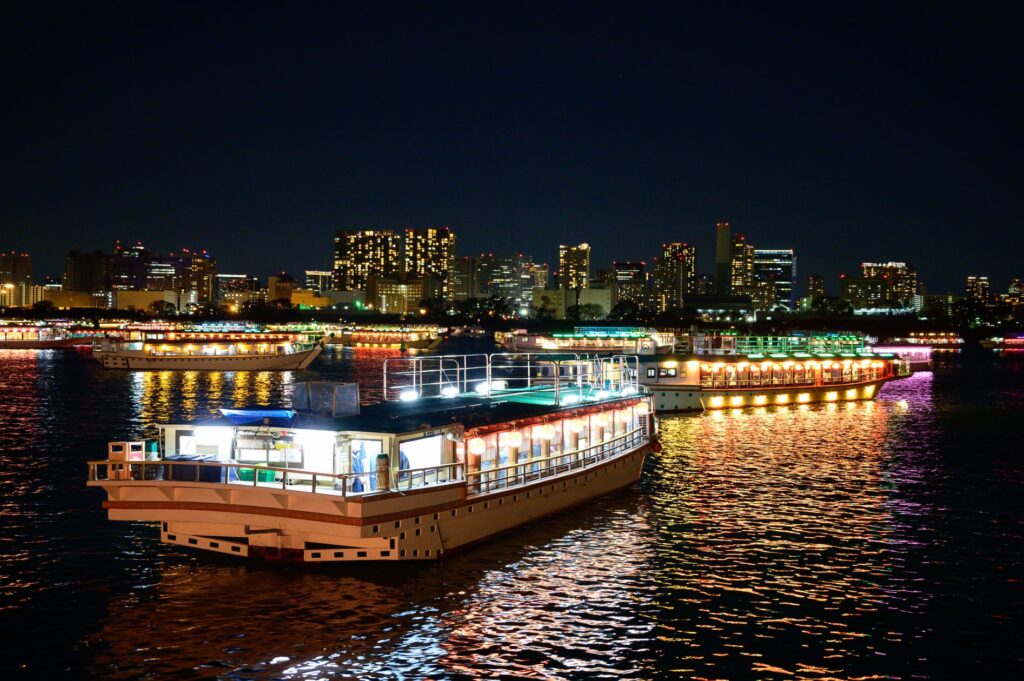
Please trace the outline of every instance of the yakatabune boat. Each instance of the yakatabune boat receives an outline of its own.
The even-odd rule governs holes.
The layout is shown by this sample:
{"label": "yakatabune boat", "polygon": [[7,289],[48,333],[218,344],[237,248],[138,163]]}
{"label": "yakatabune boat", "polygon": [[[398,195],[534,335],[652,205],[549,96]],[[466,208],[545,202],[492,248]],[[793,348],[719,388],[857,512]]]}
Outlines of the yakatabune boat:
{"label": "yakatabune boat", "polygon": [[835,402],[874,399],[883,383],[910,375],[908,362],[891,353],[815,353],[787,353],[720,356],[692,356],[659,358],[642,364],[640,382],[647,386],[654,398],[655,409],[660,412],[696,411],[714,409],[795,405],[822,402]]}
{"label": "yakatabune boat", "polygon": [[291,409],[221,410],[221,416],[199,423],[162,425],[157,441],[111,443],[107,460],[89,462],[89,486],[104,488],[109,519],[159,523],[162,541],[234,555],[303,561],[429,560],[513,527],[629,485],[639,478],[646,454],[654,444],[656,424],[648,395],[636,382],[636,358],[619,357],[591,361],[574,355],[487,355],[389,359],[385,363],[384,403],[360,407],[355,384],[303,383],[296,386]]}
{"label": "yakatabune boat", "polygon": [[94,357],[106,368],[113,369],[238,371],[243,370],[299,370],[307,368],[323,349],[323,342],[307,343],[303,334],[253,331],[146,331],[144,341],[103,341],[93,352]]}
{"label": "yakatabune boat", "polygon": [[0,349],[49,349],[70,348],[78,339],[65,329],[39,325],[28,325],[0,324]]}

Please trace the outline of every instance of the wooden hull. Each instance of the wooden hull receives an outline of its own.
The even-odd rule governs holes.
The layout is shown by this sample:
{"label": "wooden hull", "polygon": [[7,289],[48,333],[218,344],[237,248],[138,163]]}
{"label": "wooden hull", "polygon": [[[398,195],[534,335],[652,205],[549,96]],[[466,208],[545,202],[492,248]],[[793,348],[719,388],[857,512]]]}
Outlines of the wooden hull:
{"label": "wooden hull", "polygon": [[655,384],[647,386],[654,397],[656,413],[689,412],[735,408],[762,407],[867,400],[875,398],[882,385],[893,378],[885,378],[865,382],[808,386],[804,385],[773,386],[749,389],[717,389],[701,388],[696,386]]}
{"label": "wooden hull", "polygon": [[353,497],[295,491],[273,487],[157,481],[124,484],[114,480],[90,481],[88,485],[104,487],[109,497],[104,505],[111,520],[159,522],[164,542],[239,556],[307,562],[405,560],[434,560],[500,533],[625,487],[637,481],[651,445],[650,440],[591,466],[545,477],[536,482],[468,496],[466,484],[460,482],[399,492]]}
{"label": "wooden hull", "polygon": [[94,350],[94,356],[107,369],[153,370],[204,371],[251,371],[274,370],[301,370],[307,368],[323,349],[318,343],[313,348],[295,353],[280,355],[250,355],[246,354],[213,356],[198,355],[184,356],[148,355],[138,351],[114,351]]}

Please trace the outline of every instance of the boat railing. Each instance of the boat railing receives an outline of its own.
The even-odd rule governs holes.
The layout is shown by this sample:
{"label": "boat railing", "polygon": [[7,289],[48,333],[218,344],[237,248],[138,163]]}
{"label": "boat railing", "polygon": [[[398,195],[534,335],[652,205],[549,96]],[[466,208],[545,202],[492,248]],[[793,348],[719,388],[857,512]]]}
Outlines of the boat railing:
{"label": "boat railing", "polygon": [[401,400],[432,396],[451,396],[472,392],[491,397],[518,390],[547,391],[553,393],[555,404],[582,401],[600,392],[617,393],[639,392],[638,358],[630,355],[591,356],[574,353],[532,353],[508,352],[504,353],[387,358],[384,363],[384,396],[386,400]]}
{"label": "boat railing", "polygon": [[395,483],[392,488],[400,491],[427,487],[442,484],[461,481],[465,479],[465,467],[463,463],[457,462],[412,469],[401,469],[396,472]]}
{"label": "boat railing", "polygon": [[575,470],[588,467],[634,448],[643,443],[646,436],[643,428],[636,428],[613,438],[578,449],[505,465],[500,467],[471,472],[467,474],[468,493],[472,495],[488,493],[497,490],[519,486]]}

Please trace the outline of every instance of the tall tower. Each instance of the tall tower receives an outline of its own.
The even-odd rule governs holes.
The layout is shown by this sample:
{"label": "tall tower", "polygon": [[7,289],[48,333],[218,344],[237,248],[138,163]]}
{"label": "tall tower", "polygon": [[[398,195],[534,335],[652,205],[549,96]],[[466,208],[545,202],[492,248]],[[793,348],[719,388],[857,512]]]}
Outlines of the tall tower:
{"label": "tall tower", "polygon": [[336,290],[365,290],[369,277],[388,277],[397,275],[401,269],[401,237],[391,230],[343,230],[337,232],[335,238],[333,270]]}
{"label": "tall tower", "polygon": [[732,255],[732,239],[730,222],[720,221],[716,223],[716,293],[720,295],[727,295],[732,292],[731,285],[732,273],[731,269]]}
{"label": "tall tower", "polygon": [[559,245],[559,281],[562,288],[574,289],[578,288],[585,289],[589,287],[590,255],[590,246],[586,243],[582,243],[576,246]]}
{"label": "tall tower", "polygon": [[433,276],[441,283],[442,298],[449,301],[454,299],[455,272],[455,235],[447,226],[438,228],[409,228],[405,230],[404,241],[404,262],[403,273],[416,277]]}
{"label": "tall tower", "polygon": [[682,296],[697,292],[696,279],[696,247],[684,243],[674,242],[663,244],[661,257],[655,268],[655,292],[657,308],[661,311],[682,305]]}
{"label": "tall tower", "polygon": [[733,240],[730,267],[730,295],[751,295],[754,290],[754,247],[746,241],[744,234],[736,234]]}

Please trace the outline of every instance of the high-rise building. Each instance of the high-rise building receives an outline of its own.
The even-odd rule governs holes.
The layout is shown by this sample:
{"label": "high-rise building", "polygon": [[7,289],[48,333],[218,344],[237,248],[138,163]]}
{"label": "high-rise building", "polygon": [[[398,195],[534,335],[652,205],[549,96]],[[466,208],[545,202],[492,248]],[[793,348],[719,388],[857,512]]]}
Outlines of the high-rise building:
{"label": "high-rise building", "polygon": [[812,299],[825,296],[826,294],[825,281],[823,276],[815,274],[808,275],[807,286],[807,296]]}
{"label": "high-rise building", "polygon": [[863,278],[872,279],[882,279],[885,283],[885,294],[880,307],[912,307],[917,293],[917,273],[914,267],[902,262],[870,263],[865,262],[861,265]]}
{"label": "high-rise building", "polygon": [[305,270],[305,288],[315,292],[319,295],[327,291],[332,290],[333,282],[333,272],[324,270]]}
{"label": "high-rise building", "polygon": [[683,296],[696,293],[697,278],[696,271],[696,247],[684,243],[674,242],[663,244],[661,257],[655,262],[654,285],[656,307],[660,311],[681,306]]}
{"label": "high-rise building", "polygon": [[969,275],[966,280],[966,296],[970,299],[982,302],[988,302],[990,295],[990,288],[988,276]]}
{"label": "high-rise building", "polygon": [[130,291],[147,290],[147,266],[154,255],[139,242],[132,246],[123,246],[120,241],[116,241],[114,252],[109,258],[108,267],[108,280],[110,289],[115,290]]}
{"label": "high-rise building", "polygon": [[[753,274],[755,282],[772,282],[772,296],[767,306],[760,309],[766,309],[783,306],[791,310],[795,309],[795,284],[797,273],[797,259],[792,249],[755,249],[753,253]],[[759,296],[764,293],[764,287],[758,288]]]}
{"label": "high-rise building", "polygon": [[577,289],[584,289],[589,287],[591,247],[586,242],[575,246],[560,244],[559,249],[559,283],[562,288]]}
{"label": "high-rise building", "polygon": [[456,256],[454,270],[453,300],[460,302],[479,297],[477,275],[478,267],[476,258],[472,256]]}
{"label": "high-rise building", "polygon": [[260,289],[258,278],[242,273],[217,273],[214,278],[214,299],[219,302],[231,298],[236,300],[240,298],[239,296],[229,296],[229,294],[245,293],[257,291]]}
{"label": "high-rise building", "polygon": [[614,286],[614,298],[619,301],[628,301],[634,303],[637,307],[646,308],[650,306],[650,295],[649,276],[646,270],[646,263],[642,261],[614,261],[612,268],[612,282]]}
{"label": "high-rise building", "polygon": [[861,309],[880,308],[888,306],[890,291],[890,283],[883,277],[848,277],[844,274],[840,276],[841,297],[846,300],[855,308]]}
{"label": "high-rise building", "polygon": [[179,270],[175,259],[162,256],[155,256],[145,265],[145,289],[151,291],[176,291],[180,289],[180,281]]}
{"label": "high-rise building", "polygon": [[534,288],[547,288],[550,275],[549,272],[549,265],[546,263],[530,263],[528,269],[532,276]]}
{"label": "high-rise building", "polygon": [[1017,305],[1024,301],[1024,285],[1022,285],[1022,280],[1018,277],[1014,277],[1009,280],[1007,292],[1007,301],[1014,305]]}
{"label": "high-rise building", "polygon": [[534,279],[529,267],[532,263],[532,257],[521,254],[505,256],[489,253],[480,255],[477,259],[477,284],[480,297],[498,296],[504,298],[517,307],[527,307],[531,304]]}
{"label": "high-rise building", "polygon": [[442,297],[448,300],[454,300],[455,278],[455,235],[447,226],[438,228],[407,228],[404,233],[403,254],[403,275],[414,277],[431,276],[441,282]]}
{"label": "high-rise building", "polygon": [[12,251],[7,253],[0,252],[0,293],[4,298],[2,305],[13,307],[27,307],[33,304],[37,296],[33,294],[31,257],[26,253],[19,253]]}
{"label": "high-rise building", "polygon": [[733,238],[730,268],[730,295],[752,295],[754,287],[754,247],[746,242],[744,234],[736,234]]}
{"label": "high-rise building", "polygon": [[401,239],[393,230],[341,230],[336,233],[334,247],[334,289],[339,290],[365,290],[370,276],[392,277],[398,275],[402,269],[401,256]]}
{"label": "high-rise building", "polygon": [[214,301],[214,282],[216,274],[216,261],[204,250],[181,249],[180,253],[171,255],[171,260],[175,262],[178,275],[178,290],[188,304],[199,304],[210,303]]}
{"label": "high-rise building", "polygon": [[731,294],[732,274],[732,255],[733,243],[730,223],[720,220],[716,225],[716,249],[715,292],[720,295],[727,295]]}
{"label": "high-rise building", "polygon": [[90,293],[100,293],[108,291],[108,268],[109,260],[108,256],[98,250],[91,253],[84,253],[78,250],[73,250],[67,255],[63,281],[63,290]]}

